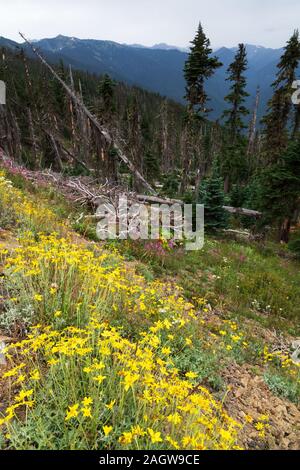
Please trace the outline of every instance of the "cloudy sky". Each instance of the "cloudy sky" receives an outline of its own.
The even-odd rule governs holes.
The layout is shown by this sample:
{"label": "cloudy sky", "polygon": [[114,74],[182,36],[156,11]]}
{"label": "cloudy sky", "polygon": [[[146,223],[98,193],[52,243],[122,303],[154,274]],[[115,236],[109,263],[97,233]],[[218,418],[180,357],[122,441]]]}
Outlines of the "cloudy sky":
{"label": "cloudy sky", "polygon": [[243,42],[277,48],[284,44],[295,28],[300,27],[300,0],[294,0],[8,0],[0,0],[0,16],[1,22],[0,35],[19,41],[18,30],[23,32],[32,39],[38,39],[46,37],[53,37],[60,34],[82,38],[108,39],[123,43],[138,43],[146,45],[162,42],[179,46],[187,46],[193,35],[199,21],[201,20],[213,46],[233,46],[240,42]]}

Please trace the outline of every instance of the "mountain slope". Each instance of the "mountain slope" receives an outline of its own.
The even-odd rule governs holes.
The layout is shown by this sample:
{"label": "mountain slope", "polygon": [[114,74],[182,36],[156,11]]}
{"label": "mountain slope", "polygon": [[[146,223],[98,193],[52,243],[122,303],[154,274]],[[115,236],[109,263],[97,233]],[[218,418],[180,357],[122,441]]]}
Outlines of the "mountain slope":
{"label": "mountain slope", "polygon": [[[138,45],[130,46],[111,41],[91,40],[84,40],[62,36],[50,39],[43,39],[35,43],[47,58],[53,62],[61,60],[75,68],[98,74],[108,73],[115,79],[126,82],[132,85],[137,85],[151,91],[156,92],[180,102],[184,102],[185,83],[182,71],[188,54],[172,46],[161,44],[149,48]],[[265,112],[267,103],[272,93],[271,86],[276,73],[276,65],[282,53],[282,49],[272,49],[259,46],[247,45],[248,58],[249,64],[247,73],[248,91],[250,95],[246,103],[251,110],[253,106],[257,86],[261,86],[261,103],[259,113],[260,118]],[[210,116],[211,119],[219,119],[225,107],[224,98],[228,92],[229,84],[226,80],[226,70],[234,57],[236,49],[223,47],[214,52],[224,64],[207,84],[208,93],[211,101],[210,106],[213,110]],[[0,38],[0,46],[15,48],[21,46],[4,38]],[[32,55],[31,51],[25,46],[28,54]]]}
{"label": "mountain slope", "polygon": [[182,101],[184,86],[184,80],[182,74],[182,70],[186,59],[186,55],[177,50],[168,50],[152,49],[128,46],[109,41],[83,40],[58,36],[57,38],[51,39],[47,39],[37,42],[37,46],[42,50],[56,55],[59,58],[63,59],[67,58],[72,65],[77,64],[81,64],[80,68],[90,72],[99,74],[108,73],[114,78],[128,83],[133,85],[137,85],[152,91],[165,95],[178,101]]}

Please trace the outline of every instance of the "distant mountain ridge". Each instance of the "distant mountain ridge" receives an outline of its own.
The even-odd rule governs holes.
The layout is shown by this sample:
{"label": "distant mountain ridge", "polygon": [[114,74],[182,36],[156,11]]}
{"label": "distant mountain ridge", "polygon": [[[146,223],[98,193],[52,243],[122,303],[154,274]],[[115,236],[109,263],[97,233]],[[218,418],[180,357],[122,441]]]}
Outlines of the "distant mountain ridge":
{"label": "distant mountain ridge", "polygon": [[[75,68],[98,74],[109,73],[114,79],[126,82],[131,85],[136,85],[183,103],[185,91],[185,85],[183,70],[188,53],[179,48],[165,44],[158,44],[151,47],[121,44],[113,41],[86,39],[81,39],[60,35],[54,38],[45,38],[34,43],[51,62],[57,62],[61,60]],[[261,87],[261,100],[259,112],[259,118],[265,113],[268,99],[272,96],[271,86],[276,74],[276,66],[282,54],[282,49],[272,49],[261,46],[247,45],[248,60],[247,81],[247,90],[250,96],[247,100],[248,108],[253,108],[257,86]],[[226,71],[229,65],[233,60],[236,48],[221,47],[213,53],[219,57],[223,65],[207,83],[207,88],[210,99],[209,107],[213,109],[210,119],[219,119],[226,106],[224,100],[230,85],[226,79]],[[0,47],[18,48],[23,47],[28,54],[33,55],[27,45],[21,45],[8,39],[0,37]]]}
{"label": "distant mountain ridge", "polygon": [[163,43],[157,43],[159,44],[155,44],[152,46],[147,46],[139,44],[129,44],[131,45],[124,44],[122,45],[130,46],[128,47],[133,47],[145,49],[150,49],[169,50],[177,50],[183,52],[189,52],[189,48],[187,47],[180,47]]}

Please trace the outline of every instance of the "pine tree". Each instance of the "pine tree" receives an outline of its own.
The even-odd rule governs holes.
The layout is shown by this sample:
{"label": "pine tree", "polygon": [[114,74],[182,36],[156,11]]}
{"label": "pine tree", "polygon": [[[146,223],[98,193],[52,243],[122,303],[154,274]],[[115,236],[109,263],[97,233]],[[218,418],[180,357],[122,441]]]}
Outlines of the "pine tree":
{"label": "pine tree", "polygon": [[290,143],[289,147],[281,157],[279,161],[271,167],[267,169],[261,178],[261,209],[264,210],[266,223],[277,223],[279,227],[279,237],[280,241],[287,243],[289,240],[290,231],[293,220],[296,213],[299,208],[300,196],[300,140]]}
{"label": "pine tree", "polygon": [[205,80],[212,76],[214,74],[215,70],[222,66],[217,57],[212,56],[212,50],[210,46],[210,41],[206,36],[200,22],[195,39],[190,43],[192,44],[191,51],[185,65],[184,74],[186,81],[186,98],[189,104],[189,110],[196,113],[201,117],[205,116],[209,110],[205,107],[208,100],[209,99],[205,90]]}
{"label": "pine tree", "polygon": [[276,162],[282,152],[287,147],[288,141],[288,130],[286,129],[285,116],[285,95],[286,93],[283,87],[274,92],[273,98],[269,101],[269,112],[262,121],[265,125],[264,148],[268,163],[272,163]]}
{"label": "pine tree", "polygon": [[296,78],[296,73],[300,59],[300,48],[299,33],[297,29],[288,42],[278,65],[278,71],[275,82],[273,84],[274,94],[269,103],[268,113],[263,120],[265,127],[265,150],[267,158],[270,163],[277,161],[282,153],[287,148],[289,135],[288,126],[291,118],[292,102],[291,97],[293,93],[293,83]]}
{"label": "pine tree", "polygon": [[246,163],[246,143],[242,132],[246,127],[242,119],[250,113],[244,105],[245,99],[250,95],[245,91],[246,85],[246,79],[244,74],[247,69],[247,54],[245,44],[239,44],[238,50],[233,61],[230,65],[227,72],[228,76],[227,80],[231,82],[230,93],[225,97],[225,101],[230,104],[230,108],[224,111],[223,117],[226,118],[225,123],[226,132],[224,136],[223,161],[222,164],[225,181],[224,186],[225,193],[229,192],[232,180],[237,180],[244,171],[244,167]]}
{"label": "pine tree", "polygon": [[218,176],[216,167],[214,165],[212,176],[203,181],[199,191],[198,202],[199,203],[204,205],[205,217],[205,228],[210,232],[214,232],[218,230],[224,229],[228,227],[228,215],[224,208],[226,203],[226,199],[225,194],[222,187],[223,185],[223,180]]}
{"label": "pine tree", "polygon": [[[202,177],[202,169],[203,165],[202,156],[203,152],[202,145],[202,127],[203,121],[209,111],[207,107],[208,97],[205,88],[205,81],[214,74],[215,70],[222,66],[217,57],[212,56],[212,51],[209,40],[206,36],[200,22],[195,38],[191,43],[192,47],[184,68],[184,75],[186,82],[186,99],[188,103],[187,115],[185,121],[185,128],[182,141],[183,145],[183,173],[180,188],[180,193],[184,194],[188,186],[189,178],[192,166],[195,159],[197,160],[197,167],[196,188],[198,188]],[[197,142],[195,150],[194,142]]]}
{"label": "pine tree", "polygon": [[98,92],[102,100],[102,104],[100,110],[100,114],[102,118],[105,122],[109,121],[112,117],[115,111],[115,90],[116,84],[107,73],[101,80],[98,87]]}
{"label": "pine tree", "polygon": [[152,182],[155,178],[158,178],[160,174],[160,170],[159,161],[156,155],[149,149],[145,151],[144,160],[144,172],[146,177],[148,181]]}
{"label": "pine tree", "polygon": [[163,190],[163,194],[169,197],[174,197],[178,194],[179,188],[179,179],[178,175],[176,171],[172,171],[174,172],[169,172],[165,177],[162,192]]}
{"label": "pine tree", "polygon": [[228,67],[228,76],[227,81],[233,82],[232,83],[229,94],[225,97],[225,101],[230,104],[230,108],[224,111],[223,115],[226,119],[225,124],[228,127],[233,144],[246,127],[242,119],[243,117],[248,115],[249,113],[248,109],[244,106],[245,98],[250,95],[245,91],[246,85],[246,79],[244,74],[247,69],[247,54],[245,44],[239,44],[238,50],[235,56],[234,62]]}

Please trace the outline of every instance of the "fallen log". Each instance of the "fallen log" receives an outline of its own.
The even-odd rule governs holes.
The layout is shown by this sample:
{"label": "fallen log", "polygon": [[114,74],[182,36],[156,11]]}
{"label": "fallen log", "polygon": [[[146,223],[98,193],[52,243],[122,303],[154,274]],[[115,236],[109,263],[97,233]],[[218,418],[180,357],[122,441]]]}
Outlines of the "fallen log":
{"label": "fallen log", "polygon": [[[177,204],[184,205],[184,202],[182,200],[163,198],[153,196],[141,195],[137,195],[136,197],[140,202],[151,203],[165,204],[170,205]],[[243,208],[237,208],[229,206],[223,206],[223,209],[228,212],[232,214],[237,214],[246,216],[251,217],[256,217],[258,218],[262,216],[262,213],[254,210]]]}
{"label": "fallen log", "polygon": [[242,208],[237,208],[228,206],[224,206],[224,210],[232,214],[235,214],[242,215],[250,217],[254,217],[258,218],[262,216],[262,213],[258,211]]}
{"label": "fallen log", "polygon": [[173,199],[157,197],[156,196],[136,195],[136,199],[137,198],[139,202],[151,203],[164,204],[170,205],[177,204],[183,205],[185,203],[181,200]]}
{"label": "fallen log", "polygon": [[[53,172],[34,172],[20,167],[22,173],[31,179],[41,179],[41,176],[46,179],[51,179],[54,184],[62,191],[65,189],[71,190],[74,195],[74,201],[89,205],[96,208],[101,204],[112,202],[115,204],[120,196],[127,196],[128,200],[132,203],[138,202],[148,204],[165,204],[171,206],[175,204],[184,205],[182,200],[166,198],[155,196],[144,195],[126,192],[123,188],[110,187],[107,183],[99,187],[94,185],[88,179],[86,183],[82,182],[80,177],[68,178],[64,178],[61,174],[57,174]],[[232,214],[236,214],[258,218],[262,216],[261,212],[256,211],[244,208],[236,208],[228,206],[224,206],[224,210]],[[3,153],[1,158],[5,158]]]}

